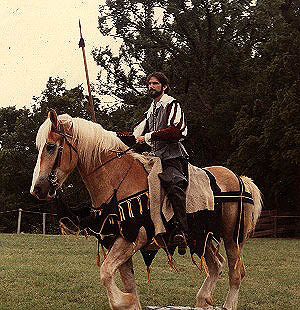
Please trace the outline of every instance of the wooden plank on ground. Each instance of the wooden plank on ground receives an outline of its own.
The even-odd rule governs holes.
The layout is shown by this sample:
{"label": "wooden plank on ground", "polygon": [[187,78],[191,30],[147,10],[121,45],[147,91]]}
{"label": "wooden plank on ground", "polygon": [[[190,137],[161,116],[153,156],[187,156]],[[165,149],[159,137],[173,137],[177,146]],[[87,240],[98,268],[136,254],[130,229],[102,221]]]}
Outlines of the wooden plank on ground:
{"label": "wooden plank on ground", "polygon": [[146,306],[146,310],[222,310],[226,308],[220,307],[215,307],[211,306],[203,307],[199,307],[193,308],[195,307],[177,306]]}

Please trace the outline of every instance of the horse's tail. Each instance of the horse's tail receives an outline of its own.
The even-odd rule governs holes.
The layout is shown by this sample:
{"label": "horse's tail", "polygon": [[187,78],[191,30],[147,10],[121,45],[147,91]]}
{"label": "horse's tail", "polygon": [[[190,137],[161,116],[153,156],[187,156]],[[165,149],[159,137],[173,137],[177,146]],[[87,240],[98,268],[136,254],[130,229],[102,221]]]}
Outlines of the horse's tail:
{"label": "horse's tail", "polygon": [[245,176],[241,176],[242,181],[244,182],[245,188],[247,192],[251,193],[254,204],[253,222],[253,226],[252,228],[254,231],[254,229],[259,217],[263,206],[262,195],[261,191],[259,189],[254,183],[251,178]]}

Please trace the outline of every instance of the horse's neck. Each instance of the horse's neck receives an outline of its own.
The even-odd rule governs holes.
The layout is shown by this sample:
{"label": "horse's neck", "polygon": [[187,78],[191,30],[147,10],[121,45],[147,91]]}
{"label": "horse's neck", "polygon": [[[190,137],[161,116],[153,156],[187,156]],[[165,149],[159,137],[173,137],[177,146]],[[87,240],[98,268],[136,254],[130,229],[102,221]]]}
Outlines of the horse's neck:
{"label": "horse's neck", "polygon": [[143,190],[147,188],[147,175],[141,163],[129,155],[124,155],[120,158],[116,158],[116,153],[110,153],[101,155],[101,162],[95,165],[94,171],[87,172],[83,167],[78,167],[83,180],[88,190],[94,207],[97,208],[102,204],[109,201],[113,195],[115,190],[117,190],[117,199],[120,200],[125,198],[135,193]]}

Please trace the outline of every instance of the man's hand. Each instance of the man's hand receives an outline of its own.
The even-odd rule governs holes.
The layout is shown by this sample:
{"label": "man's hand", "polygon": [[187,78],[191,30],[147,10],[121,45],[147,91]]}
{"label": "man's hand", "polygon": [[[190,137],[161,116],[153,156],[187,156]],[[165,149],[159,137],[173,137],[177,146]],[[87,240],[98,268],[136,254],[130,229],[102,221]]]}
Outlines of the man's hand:
{"label": "man's hand", "polygon": [[145,137],[144,136],[140,136],[136,138],[136,142],[137,144],[141,144],[145,143]]}

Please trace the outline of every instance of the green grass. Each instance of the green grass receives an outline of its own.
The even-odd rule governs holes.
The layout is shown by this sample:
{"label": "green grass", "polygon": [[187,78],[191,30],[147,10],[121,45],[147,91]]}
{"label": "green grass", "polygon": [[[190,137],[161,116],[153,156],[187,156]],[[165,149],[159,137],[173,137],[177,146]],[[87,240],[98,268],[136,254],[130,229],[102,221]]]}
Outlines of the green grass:
{"label": "green grass", "polygon": [[[77,240],[73,237],[33,235],[18,235],[0,234],[0,310],[9,310],[13,309],[26,310],[45,309],[50,310],[78,310],[109,309],[108,303],[104,288],[100,285],[99,274],[99,268],[96,264],[97,248],[96,239],[91,237],[87,241],[84,237]],[[247,273],[240,291],[239,310],[291,310],[300,309],[300,240],[272,239],[252,239],[247,242],[244,252],[244,256]],[[145,266],[139,252],[134,256],[135,272],[142,305],[176,305],[193,306],[196,294],[204,278],[192,263],[189,256],[181,257],[177,254],[175,257],[179,272],[171,272],[165,255],[162,250],[154,261],[151,284],[147,284],[147,275]],[[227,270],[225,270],[217,285],[214,301],[216,305],[222,305],[225,298],[228,285]]]}

